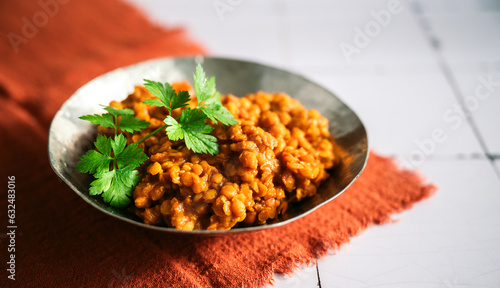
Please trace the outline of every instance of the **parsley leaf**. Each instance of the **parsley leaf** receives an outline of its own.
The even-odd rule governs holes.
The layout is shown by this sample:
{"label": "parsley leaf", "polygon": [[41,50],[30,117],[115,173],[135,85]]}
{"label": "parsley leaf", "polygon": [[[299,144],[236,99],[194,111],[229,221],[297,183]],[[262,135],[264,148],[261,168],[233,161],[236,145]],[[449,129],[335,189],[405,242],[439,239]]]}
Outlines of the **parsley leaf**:
{"label": "parsley leaf", "polygon": [[219,120],[223,125],[234,125],[239,123],[234,118],[227,108],[223,107],[219,99],[218,104],[216,97],[208,99],[206,102],[207,106],[200,107],[204,114],[216,124]]}
{"label": "parsley leaf", "polygon": [[197,153],[209,153],[213,155],[218,154],[218,147],[216,144],[217,140],[214,136],[206,134],[211,132],[213,128],[205,122],[206,116],[198,109],[193,109],[187,108],[182,111],[179,122],[176,121],[173,117],[169,116],[163,121],[170,126],[166,127],[167,136],[174,141],[184,139],[187,148]]}
{"label": "parsley leaf", "polygon": [[113,117],[111,114],[105,113],[107,114],[100,115],[96,114],[90,115],[85,115],[78,118],[84,120],[91,122],[93,124],[100,125],[104,127],[111,127],[111,128],[115,127],[115,125]]}
{"label": "parsley leaf", "polygon": [[[148,122],[134,117],[135,112],[131,109],[126,108],[122,109],[118,109],[108,106],[104,108],[110,114],[103,114],[103,116],[112,114],[115,118],[121,116],[118,122],[118,128],[124,131],[132,133],[135,131],[140,131],[145,128],[146,128],[151,124]],[[110,126],[113,127],[115,126]]]}
{"label": "parsley leaf", "polygon": [[101,172],[109,169],[110,164],[113,159],[111,156],[111,146],[108,138],[102,135],[98,135],[96,140],[94,144],[97,150],[92,150],[88,151],[85,155],[81,156],[80,161],[77,163],[76,170],[82,173],[89,173],[93,174],[97,172]]}
{"label": "parsley leaf", "polygon": [[193,109],[187,108],[182,111],[179,122],[184,129],[195,130],[201,130],[199,129],[207,126],[211,128],[209,132],[213,129],[212,127],[205,123],[206,116],[198,109]]}
{"label": "parsley leaf", "polygon": [[89,190],[89,195],[98,195],[102,194],[103,200],[113,206],[122,208],[126,207],[131,203],[130,196],[132,196],[133,188],[139,181],[138,171],[129,166],[127,166],[122,169],[117,169],[109,171],[103,171],[95,174],[96,180],[93,181]]}
{"label": "parsley leaf", "polygon": [[174,96],[175,92],[169,83],[162,84],[162,83],[144,79],[145,82],[144,85],[146,88],[152,95],[158,97],[144,101],[145,104],[154,105],[158,107],[167,107],[170,111],[170,102],[172,97]]}
{"label": "parsley leaf", "polygon": [[170,140],[175,141],[180,140],[184,138],[184,133],[181,124],[174,119],[173,117],[169,116],[167,116],[163,122],[170,126],[166,126],[166,133]]}
{"label": "parsley leaf", "polygon": [[209,79],[205,79],[205,73],[203,69],[199,63],[193,76],[194,82],[194,87],[197,98],[198,107],[205,101],[210,98],[216,93],[215,82],[214,76]]}
{"label": "parsley leaf", "polygon": [[188,91],[179,91],[176,98],[175,96],[171,101],[171,110],[188,106],[188,102],[190,101],[190,96]]}
{"label": "parsley leaf", "polygon": [[[135,168],[139,166],[149,158],[143,153],[143,149],[138,147],[137,143],[133,143],[129,145],[126,144],[126,140],[123,134],[119,134],[115,139],[108,138],[102,135],[98,135],[95,143],[94,144],[97,150],[91,150],[81,157],[79,162],[77,163],[76,170],[83,173],[97,173],[108,170],[111,164],[116,168],[116,166],[120,169],[128,166]],[[111,154],[111,149],[113,152],[113,157]]]}
{"label": "parsley leaf", "polygon": [[[96,114],[90,115],[85,115],[78,118],[88,121],[94,124],[99,125],[104,127],[117,128],[117,127],[123,131],[129,132],[140,131],[145,128],[146,128],[151,124],[148,122],[134,117],[134,111],[130,109],[118,109],[108,106],[103,109],[109,112],[101,115]],[[116,118],[121,116],[118,122]]]}
{"label": "parsley leaf", "polygon": [[127,132],[133,133],[135,131],[140,131],[145,128],[149,127],[150,123],[144,120],[143,120],[136,118],[132,115],[124,115],[120,120],[118,125],[121,130]]}
{"label": "parsley leaf", "polygon": [[135,168],[139,167],[144,161],[148,160],[148,156],[143,153],[143,149],[138,147],[138,143],[132,143],[125,147],[125,148],[121,153],[116,156],[115,157],[115,158],[117,162],[118,168],[122,168],[128,166]]}
{"label": "parsley leaf", "polygon": [[184,137],[186,145],[189,149],[198,153],[208,153],[214,155],[218,154],[219,152],[217,144],[217,138],[213,136],[208,134],[204,134],[203,132],[199,131],[184,131]]}
{"label": "parsley leaf", "polygon": [[173,109],[181,108],[187,106],[190,99],[188,91],[180,91],[177,95],[169,83],[162,84],[162,83],[144,79],[145,83],[144,85],[149,92],[154,96],[159,97],[157,98],[149,99],[144,101],[145,104],[154,105],[158,107],[166,107],[169,111],[170,114]]}
{"label": "parsley leaf", "polygon": [[195,90],[198,102],[198,106],[208,118],[212,120],[216,125],[219,121],[225,125],[234,125],[239,123],[234,119],[232,114],[226,108],[222,106],[220,93],[216,91],[215,82],[215,78],[211,77],[208,81],[205,77],[205,74],[201,65],[198,65],[195,72],[194,77],[194,82]]}
{"label": "parsley leaf", "polygon": [[122,109],[117,109],[110,106],[107,106],[103,108],[112,115],[116,117],[120,116],[129,115],[133,116],[134,115],[134,111],[131,109],[126,108]]}
{"label": "parsley leaf", "polygon": [[116,157],[122,152],[126,145],[126,140],[123,134],[118,134],[115,138],[115,139],[110,141],[110,145],[114,153],[115,157]]}

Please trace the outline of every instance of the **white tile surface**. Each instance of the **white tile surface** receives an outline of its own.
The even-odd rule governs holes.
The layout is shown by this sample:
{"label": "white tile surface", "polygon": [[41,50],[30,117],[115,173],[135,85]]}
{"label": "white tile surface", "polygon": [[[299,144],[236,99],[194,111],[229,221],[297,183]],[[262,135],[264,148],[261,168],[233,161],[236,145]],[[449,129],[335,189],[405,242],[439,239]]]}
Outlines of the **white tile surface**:
{"label": "white tile surface", "polygon": [[[487,152],[495,154],[500,153],[500,134],[496,124],[500,118],[498,112],[500,108],[500,53],[500,2],[494,4],[490,1],[464,1],[472,3],[468,5],[460,4],[450,4],[450,10],[446,12],[425,0],[422,11],[429,24],[430,31],[439,41],[439,50],[450,69],[462,96],[467,99],[466,106],[472,107],[471,116],[476,123],[479,132],[484,140]],[[490,92],[483,87],[480,93],[488,93],[491,95],[486,99],[474,100],[473,96],[478,95],[475,91],[476,87],[484,86],[478,78],[487,79],[493,77],[495,83]]]}
{"label": "white tile surface", "polygon": [[462,13],[466,14],[468,13],[483,12],[500,11],[500,3],[496,0],[478,0],[460,1],[438,0],[419,0],[423,7],[425,12],[431,14],[453,14]]}
{"label": "white tile surface", "polygon": [[[287,46],[283,39],[283,32],[280,25],[280,18],[276,2],[258,1],[250,3],[244,1],[231,7],[232,10],[224,10],[218,13],[214,5],[215,1],[193,1],[194,3],[182,1],[165,1],[151,0],[145,1],[135,0],[130,2],[136,3],[143,10],[155,21],[166,26],[182,26],[188,28],[192,37],[203,44],[211,55],[260,61],[277,66],[284,66]],[[221,2],[228,4],[227,0]],[[239,3],[237,0],[232,2]]]}
{"label": "white tile surface", "polygon": [[[488,152],[492,154],[500,154],[500,135],[498,126],[500,118],[500,61],[498,66],[485,64],[468,65],[468,69],[464,69],[465,67],[458,65],[451,65],[453,75],[456,80],[459,87],[465,100],[465,106],[470,112],[471,116],[475,122],[482,138],[483,138]],[[482,83],[486,82],[490,82],[490,78],[493,83],[489,88]]]}
{"label": "white tile surface", "polygon": [[483,62],[500,61],[500,55],[498,52],[500,48],[500,12],[489,11],[487,12],[472,12],[470,11],[466,13],[446,14],[425,14],[426,18],[429,20],[432,32],[438,37],[442,51],[447,61],[460,63],[467,62]]}
{"label": "white tile surface", "polygon": [[[360,2],[356,2],[346,5],[346,2],[322,2],[316,6],[304,1],[295,1],[289,4],[292,21],[290,21],[290,46],[292,50],[292,61],[295,66],[314,65],[318,66],[333,65],[371,65],[392,66],[409,65],[409,67],[434,64],[433,54],[415,20],[410,14],[410,9],[407,3],[400,4],[399,13],[390,13],[387,7],[390,1]],[[342,43],[351,45],[360,50],[352,54],[342,52]],[[375,17],[374,14],[385,15],[382,21],[376,21],[383,16]],[[321,17],[326,11],[331,12],[330,16]],[[365,44],[356,46],[356,39]],[[369,31],[373,31],[371,35]]]}
{"label": "white tile surface", "polygon": [[447,61],[460,63],[467,62],[483,62],[500,61],[500,55],[497,53],[500,48],[500,12],[467,12],[469,13],[446,14],[441,14],[437,15],[431,14],[425,14],[430,23],[432,32],[438,37],[441,44],[441,48]]}
{"label": "white tile surface", "polygon": [[318,288],[318,279],[317,274],[318,272],[315,264],[312,263],[308,266],[302,265],[299,270],[291,275],[281,274],[275,274],[275,281],[274,285],[267,285],[268,288]]}
{"label": "white tile surface", "polygon": [[[317,72],[310,70],[306,74],[335,93],[351,107],[360,116],[367,128],[371,147],[376,150],[387,154],[416,155],[418,151],[426,152],[425,159],[429,158],[439,154],[443,155],[481,153],[481,149],[469,126],[463,117],[460,123],[449,120],[451,116],[459,117],[452,111],[456,101],[450,89],[442,75],[437,73],[425,75],[380,75],[343,77],[331,76],[327,73]],[[442,129],[446,139],[440,143],[431,140],[434,129]],[[417,143],[432,142],[432,144],[424,144],[429,148],[422,148]]]}
{"label": "white tile surface", "polygon": [[498,244],[500,229],[498,222],[500,218],[500,181],[494,173],[490,163],[486,160],[470,160],[466,161],[430,161],[425,163],[422,168],[424,175],[432,175],[432,180],[441,188],[434,196],[419,203],[412,209],[395,216],[399,222],[370,228],[361,235],[353,238],[350,244],[340,249],[337,254],[319,261],[320,277],[324,287],[460,287],[476,287],[483,285],[494,288],[500,281],[500,248]]}

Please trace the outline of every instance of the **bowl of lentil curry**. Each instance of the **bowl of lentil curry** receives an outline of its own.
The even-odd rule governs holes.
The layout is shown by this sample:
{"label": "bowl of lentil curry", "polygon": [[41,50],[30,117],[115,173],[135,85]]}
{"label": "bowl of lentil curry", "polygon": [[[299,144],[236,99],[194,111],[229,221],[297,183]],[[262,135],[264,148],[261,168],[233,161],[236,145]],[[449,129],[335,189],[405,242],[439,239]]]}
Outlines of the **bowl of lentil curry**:
{"label": "bowl of lentil curry", "polygon": [[[177,233],[220,234],[254,231],[283,225],[309,213],[341,194],[362,172],[368,156],[368,142],[365,128],[356,114],[331,92],[299,75],[260,64],[237,60],[207,57],[203,58],[167,58],[152,60],[112,71],[89,82],[69,98],[54,117],[49,134],[49,157],[54,171],[83,199],[106,214],[134,224],[152,229]],[[105,202],[102,197],[89,195],[89,189],[93,176],[75,171],[80,156],[93,149],[96,135],[112,135],[112,129],[94,125],[78,118],[83,115],[102,112],[102,105],[120,109],[133,109],[135,117],[147,121],[150,125],[142,131],[123,133],[128,143],[133,143],[161,126],[168,112],[166,108],[147,105],[142,102],[155,97],[142,84],[144,78],[171,83],[175,91],[187,91],[192,96],[189,105],[196,106],[196,98],[190,80],[200,60],[208,76],[215,76],[221,102],[238,122],[233,126],[206,120],[212,128],[210,134],[217,139],[219,153],[196,153],[187,148],[183,140],[172,141],[162,130],[139,144],[148,158],[137,170],[140,179],[134,188],[130,206],[126,209],[114,207]],[[171,111],[173,118],[179,117],[184,107]]]}

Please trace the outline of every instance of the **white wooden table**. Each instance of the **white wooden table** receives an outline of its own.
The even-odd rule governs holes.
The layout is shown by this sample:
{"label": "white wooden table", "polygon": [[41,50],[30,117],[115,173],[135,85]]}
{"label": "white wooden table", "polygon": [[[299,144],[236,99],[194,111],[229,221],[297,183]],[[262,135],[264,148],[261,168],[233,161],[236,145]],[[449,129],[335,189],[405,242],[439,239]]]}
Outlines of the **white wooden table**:
{"label": "white wooden table", "polygon": [[168,27],[183,26],[188,28],[193,38],[204,44],[212,55],[251,60],[295,71],[329,88],[357,112],[367,126],[371,147],[380,153],[395,157],[402,165],[418,170],[441,188],[434,196],[416,204],[414,208],[394,216],[399,222],[370,228],[336,252],[289,276],[275,275],[277,287],[500,287],[500,1],[387,1],[382,1],[223,0],[173,1],[157,0],[131,0],[155,21]]}

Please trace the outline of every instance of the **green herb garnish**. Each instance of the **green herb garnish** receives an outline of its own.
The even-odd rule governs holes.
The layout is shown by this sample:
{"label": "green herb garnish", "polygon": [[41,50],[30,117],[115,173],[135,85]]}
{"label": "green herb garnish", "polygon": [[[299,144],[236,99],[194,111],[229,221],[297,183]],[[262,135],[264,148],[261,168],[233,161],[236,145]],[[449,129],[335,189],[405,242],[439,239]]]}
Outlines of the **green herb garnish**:
{"label": "green herb garnish", "polygon": [[[193,109],[187,108],[183,110],[178,120],[169,115],[165,119],[167,136],[174,141],[184,139],[187,148],[197,153],[208,153],[214,155],[219,153],[218,149],[217,140],[214,136],[208,134],[214,129],[205,122],[206,118],[211,119],[216,125],[219,121],[225,125],[233,125],[238,123],[226,108],[221,105],[220,94],[216,91],[215,84],[215,78],[206,79],[202,68],[199,64],[194,75],[194,86],[197,99],[197,107]],[[177,108],[185,107],[190,100],[190,96],[186,91],[182,91],[177,94],[168,83],[164,84],[148,80],[144,80],[146,89],[157,98],[146,100],[144,103],[161,107],[166,107],[170,112]]]}
{"label": "green herb garnish", "polygon": [[137,168],[149,158],[138,145],[153,135],[164,129],[171,141],[184,140],[186,147],[196,153],[208,153],[214,155],[219,153],[217,139],[209,133],[214,129],[205,122],[208,117],[216,124],[220,122],[225,125],[233,125],[238,123],[226,108],[222,106],[220,95],[216,90],[214,76],[207,80],[201,65],[198,65],[194,76],[194,87],[197,98],[197,105],[194,109],[184,108],[177,119],[171,116],[173,109],[186,107],[191,99],[187,91],[175,92],[169,83],[162,83],[144,79],[146,88],[155,98],[144,101],[145,104],[161,107],[166,107],[170,115],[165,118],[165,125],[157,129],[135,143],[127,145],[125,136],[118,131],[123,131],[132,133],[147,128],[150,123],[134,117],[134,111],[130,109],[117,109],[108,106],[104,108],[108,113],[81,116],[80,119],[90,121],[91,123],[114,129],[114,139],[103,135],[98,135],[94,144],[96,149],[88,151],[85,155],[81,156],[76,168],[78,172],[93,174],[96,179],[92,182],[89,191],[91,195],[102,195],[105,202],[115,207],[125,207],[130,204],[134,186],[140,181]]}
{"label": "green herb garnish", "polygon": [[138,147],[137,142],[127,145],[126,140],[123,134],[118,134],[119,129],[129,132],[138,131],[149,126],[148,122],[133,117],[134,112],[130,109],[122,109],[118,110],[111,107],[106,107],[105,110],[109,112],[101,115],[87,115],[79,118],[106,127],[114,128],[115,132],[114,140],[103,135],[98,135],[94,143],[96,150],[91,150],[81,157],[79,162],[77,163],[76,170],[80,172],[93,174],[96,179],[92,182],[89,191],[90,195],[98,195],[102,194],[104,201],[116,207],[127,207],[130,203],[130,198],[127,196],[132,196],[133,187],[138,184],[139,179],[138,170],[133,170],[139,166],[149,158],[143,153],[143,149]]}

